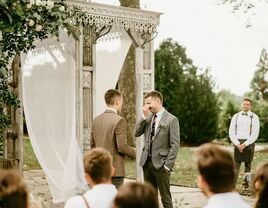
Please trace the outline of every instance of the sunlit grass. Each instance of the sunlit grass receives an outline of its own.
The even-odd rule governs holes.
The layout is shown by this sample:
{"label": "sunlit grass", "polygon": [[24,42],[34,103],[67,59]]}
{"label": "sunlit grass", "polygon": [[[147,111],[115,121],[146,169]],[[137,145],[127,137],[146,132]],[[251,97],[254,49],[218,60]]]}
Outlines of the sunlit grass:
{"label": "sunlit grass", "polygon": [[[173,173],[171,175],[171,184],[182,186],[193,187],[197,187],[197,175],[198,173],[194,156],[195,152],[197,148],[193,147],[181,147],[173,169]],[[254,173],[256,167],[265,162],[268,162],[268,153],[264,153],[256,152],[254,155],[254,157],[252,165],[252,172]],[[135,161],[133,160],[127,160],[126,167],[126,171],[127,177],[131,178],[135,178]],[[244,172],[244,165],[241,165],[239,177],[237,187],[240,188],[242,183],[242,180]],[[229,148],[227,149],[231,149],[233,148]]]}
{"label": "sunlit grass", "polygon": [[40,169],[41,168],[37,160],[32,148],[30,141],[28,137],[24,137],[24,152],[23,157],[24,161],[23,168],[25,170]]}
{"label": "sunlit grass", "polygon": [[[172,172],[171,177],[171,184],[182,186],[193,187],[197,187],[197,170],[194,155],[197,148],[195,147],[181,147]],[[41,168],[35,156],[29,139],[25,136],[24,143],[24,170],[39,169]],[[136,164],[135,160],[126,159],[125,166],[126,164],[126,178],[136,179]],[[257,166],[258,166],[265,162],[268,162],[268,153],[264,153],[256,152],[253,159],[252,168],[253,173]],[[240,188],[242,181],[244,169],[244,165],[241,165],[241,167],[238,182],[238,188]],[[229,148],[230,150],[233,148]]]}

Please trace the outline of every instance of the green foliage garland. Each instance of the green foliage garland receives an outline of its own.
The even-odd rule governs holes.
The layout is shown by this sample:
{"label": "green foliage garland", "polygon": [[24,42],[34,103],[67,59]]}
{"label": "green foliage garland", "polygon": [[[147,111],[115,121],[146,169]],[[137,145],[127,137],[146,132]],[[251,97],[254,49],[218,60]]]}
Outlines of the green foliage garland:
{"label": "green foliage garland", "polygon": [[16,108],[19,107],[19,101],[15,94],[9,89],[8,82],[10,67],[10,63],[16,55],[22,52],[27,52],[35,47],[34,40],[42,40],[51,37],[58,37],[60,28],[66,28],[69,33],[71,33],[73,28],[77,25],[76,18],[82,17],[83,13],[79,9],[72,7],[73,8],[68,7],[65,0],[51,1],[53,0],[0,0],[0,136],[1,142],[3,138],[3,133],[10,123],[10,119],[7,113],[7,108],[11,106]]}

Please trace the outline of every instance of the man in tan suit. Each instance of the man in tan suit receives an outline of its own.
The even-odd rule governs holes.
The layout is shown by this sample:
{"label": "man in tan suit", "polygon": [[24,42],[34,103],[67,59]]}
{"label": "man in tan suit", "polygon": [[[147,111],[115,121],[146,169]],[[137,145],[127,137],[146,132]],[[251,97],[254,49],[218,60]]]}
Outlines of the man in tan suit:
{"label": "man in tan suit", "polygon": [[97,147],[101,147],[109,151],[113,157],[113,165],[115,169],[115,173],[112,178],[112,182],[117,188],[124,183],[123,182],[125,174],[124,161],[124,156],[126,155],[135,158],[136,152],[135,148],[131,147],[127,144],[127,137],[126,130],[127,126],[126,124],[126,120],[117,114],[121,111],[123,99],[121,93],[117,90],[111,89],[106,92],[104,97],[107,107],[106,111],[100,115],[95,118],[93,122],[91,142],[91,148]]}

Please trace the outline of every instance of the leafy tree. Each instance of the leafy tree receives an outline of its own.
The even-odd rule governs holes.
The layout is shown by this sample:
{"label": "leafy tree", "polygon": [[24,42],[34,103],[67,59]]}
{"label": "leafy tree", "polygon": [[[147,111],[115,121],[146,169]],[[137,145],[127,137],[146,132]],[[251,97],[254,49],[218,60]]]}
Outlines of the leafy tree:
{"label": "leafy tree", "polygon": [[268,139],[268,102],[263,100],[260,100],[255,103],[254,103],[252,111],[253,111],[259,116],[260,122],[260,130],[259,139],[257,140],[266,141],[267,143]]}
{"label": "leafy tree", "polygon": [[253,91],[255,95],[258,100],[268,100],[268,57],[267,53],[265,49],[262,49],[262,51],[260,57],[259,62],[257,65],[257,69],[254,74],[254,76],[251,82],[251,88]]}
{"label": "leafy tree", "polygon": [[179,92],[177,90],[182,86],[181,82],[182,82],[183,71],[188,67],[192,67],[192,60],[187,57],[185,49],[176,42],[171,39],[167,39],[161,43],[159,48],[155,52],[155,83],[156,89],[160,90],[164,94],[165,102],[167,109],[172,111],[175,115],[179,115],[179,108],[175,106],[180,102],[180,98],[178,96],[174,96]]}
{"label": "leafy tree", "polygon": [[232,101],[228,101],[227,105],[223,112],[222,113],[220,121],[219,119],[218,134],[219,138],[229,138],[228,135],[230,123],[233,115],[239,111],[239,109]]}
{"label": "leafy tree", "polygon": [[156,74],[155,78],[156,82],[156,89],[162,92],[164,96],[164,102],[165,108],[179,118],[180,124],[180,129],[182,141],[191,144],[198,144],[213,140],[216,133],[217,127],[218,111],[217,98],[213,90],[214,84],[208,70],[202,73],[193,64],[191,59],[186,56],[186,49],[171,39],[167,39],[160,44],[160,48],[156,50],[155,55]]}
{"label": "leafy tree", "polygon": [[220,108],[220,110],[218,124],[217,138],[223,139],[227,139],[228,137],[228,132],[230,123],[232,116],[240,110],[240,108],[239,107],[242,100],[242,98],[235,96],[237,95],[231,94],[229,91],[223,90],[218,93],[218,101]]}

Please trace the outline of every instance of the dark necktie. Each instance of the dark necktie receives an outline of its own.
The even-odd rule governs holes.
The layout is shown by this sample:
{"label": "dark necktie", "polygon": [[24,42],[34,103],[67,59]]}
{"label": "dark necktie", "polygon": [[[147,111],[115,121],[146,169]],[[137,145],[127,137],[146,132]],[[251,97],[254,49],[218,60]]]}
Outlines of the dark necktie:
{"label": "dark necktie", "polygon": [[243,113],[241,114],[247,116],[249,114],[245,113]]}
{"label": "dark necktie", "polygon": [[149,156],[153,155],[151,154],[152,152],[152,145],[153,139],[155,135],[155,127],[156,119],[157,115],[153,115],[152,123],[151,130],[150,141]]}

